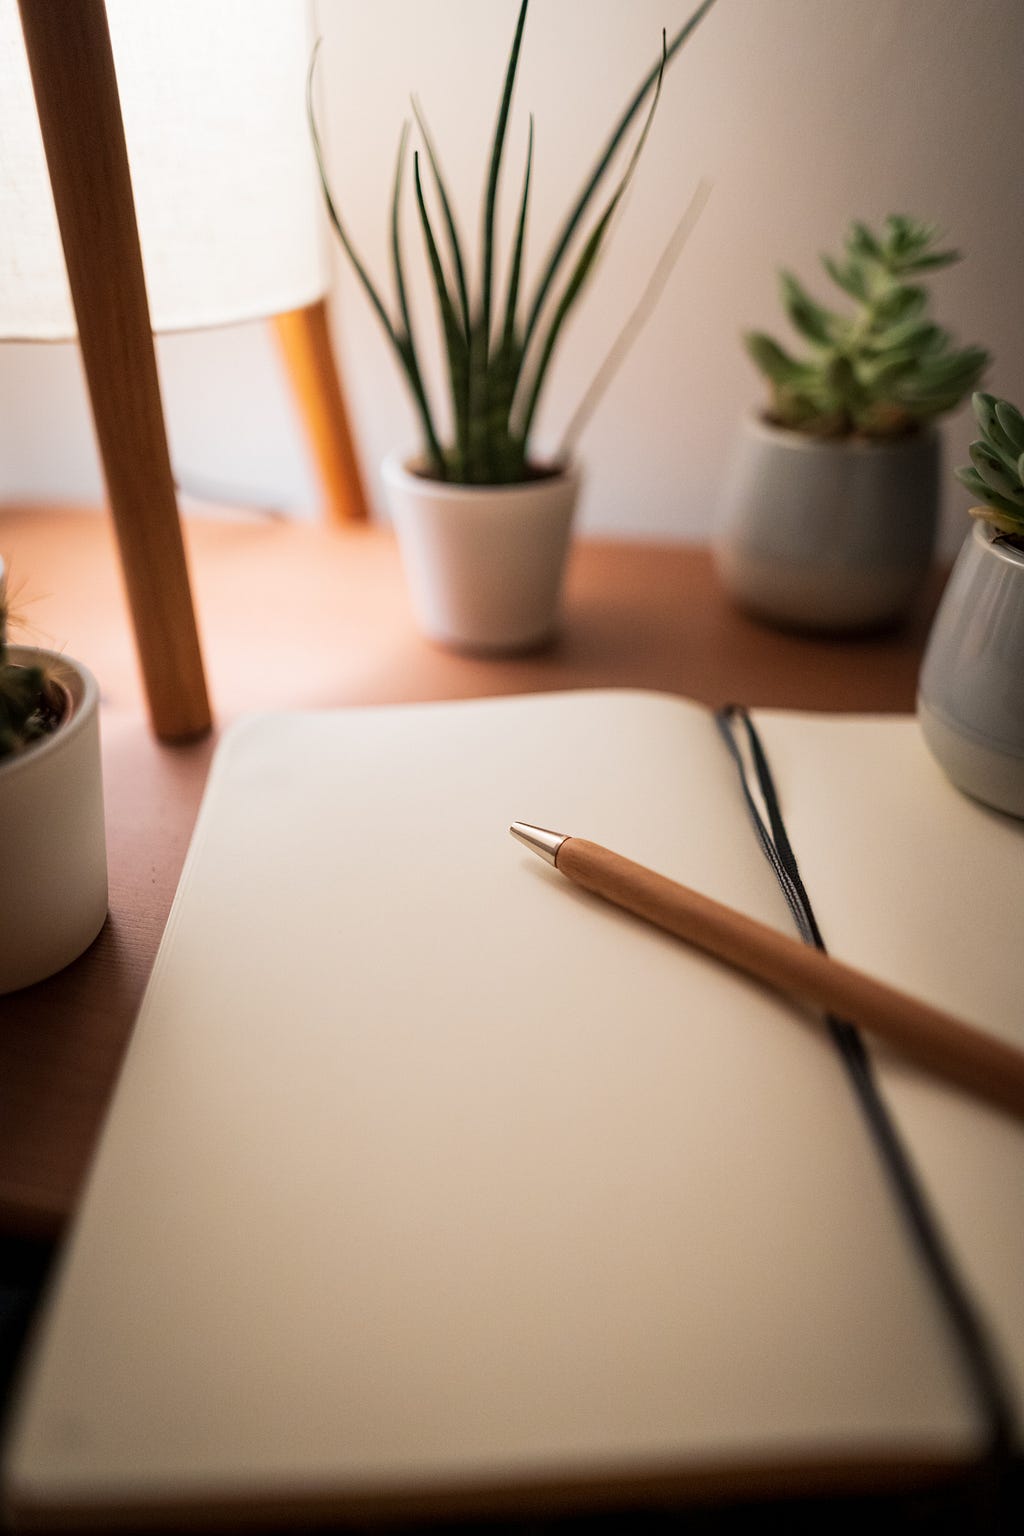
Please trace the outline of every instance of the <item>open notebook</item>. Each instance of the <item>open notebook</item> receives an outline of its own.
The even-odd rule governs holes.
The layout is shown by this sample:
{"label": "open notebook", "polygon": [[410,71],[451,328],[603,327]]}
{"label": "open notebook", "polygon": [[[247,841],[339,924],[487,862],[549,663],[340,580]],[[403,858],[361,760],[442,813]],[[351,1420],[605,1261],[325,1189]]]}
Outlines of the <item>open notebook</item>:
{"label": "open notebook", "polygon": [[[182,882],[9,1436],[5,1495],[20,1518],[145,1518],[163,1513],[486,1508],[557,1491],[577,1501],[719,1482],[747,1488],[801,1474],[971,1458],[982,1433],[944,1318],[907,1237],[833,1048],[819,1022],[659,932],[578,891],[507,836],[515,818],[589,837],[792,933],[792,920],[751,830],[733,766],[708,711],[675,697],[614,691],[248,718],[220,746]],[[1024,826],[963,799],[927,757],[913,720],[757,713],[793,843],[828,945],[839,956],[1021,1044]],[[874,1051],[884,1091],[1013,1384],[1024,1381],[1024,1126]]]}

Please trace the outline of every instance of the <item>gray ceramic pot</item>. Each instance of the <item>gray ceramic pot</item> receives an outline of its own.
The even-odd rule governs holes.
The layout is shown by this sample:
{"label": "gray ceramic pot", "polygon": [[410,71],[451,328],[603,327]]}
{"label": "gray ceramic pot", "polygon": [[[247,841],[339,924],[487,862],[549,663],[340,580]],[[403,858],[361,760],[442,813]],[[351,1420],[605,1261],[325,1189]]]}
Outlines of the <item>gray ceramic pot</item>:
{"label": "gray ceramic pot", "polygon": [[956,562],[933,625],[922,668],[918,696],[918,717],[927,745],[954,784],[978,800],[1017,817],[1024,817],[1024,553],[994,534],[987,524],[977,523],[967,537]]}
{"label": "gray ceramic pot", "polygon": [[937,531],[939,470],[938,437],[933,428],[893,442],[822,440],[751,418],[744,423],[726,479],[715,546],[716,565],[723,583],[740,607],[778,624],[824,632],[843,632],[879,626],[899,618],[912,602],[932,562]]}

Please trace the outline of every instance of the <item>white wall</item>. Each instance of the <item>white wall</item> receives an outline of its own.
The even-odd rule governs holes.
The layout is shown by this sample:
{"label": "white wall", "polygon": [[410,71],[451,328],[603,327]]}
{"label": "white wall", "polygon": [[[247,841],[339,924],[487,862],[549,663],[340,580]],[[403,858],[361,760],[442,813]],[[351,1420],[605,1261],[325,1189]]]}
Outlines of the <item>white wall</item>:
{"label": "white wall", "polygon": [[[1019,71],[1024,52],[1024,5],[1015,0],[720,0],[668,73],[658,116],[615,241],[557,357],[539,422],[542,440],[556,440],[702,174],[714,180],[710,202],[653,320],[606,396],[581,445],[588,478],[582,520],[589,531],[686,539],[707,535],[735,420],[762,392],[736,338],[748,324],[784,332],[776,301],[775,268],[785,262],[826,294],[817,252],[837,247],[850,216],[879,220],[894,210],[939,221],[967,260],[934,278],[935,314],[965,342],[984,342],[996,356],[987,387],[1024,399],[1024,304],[1021,297],[1020,159],[1024,117]],[[394,150],[412,89],[424,104],[468,239],[474,246],[488,141],[517,8],[516,0],[320,0],[325,124],[336,196],[372,270],[387,281],[387,221]],[[676,28],[692,7],[688,0],[533,0],[527,25],[506,169],[507,204],[516,196],[530,108],[536,131],[530,253],[534,270],[614,117],[660,46],[661,27]],[[181,479],[301,513],[313,512],[316,487],[266,327],[161,339],[160,358],[174,457]],[[0,496],[95,496],[99,481],[74,349],[0,346]],[[357,435],[371,478],[383,452],[414,437],[414,421],[389,352],[348,268],[338,259],[334,309],[337,340]],[[948,462],[963,462],[971,434],[968,412],[946,425]],[[953,483],[947,492],[946,545],[957,544],[968,497]],[[405,213],[409,265],[424,270],[412,202]],[[425,282],[415,284],[423,337],[433,339],[433,313]]]}

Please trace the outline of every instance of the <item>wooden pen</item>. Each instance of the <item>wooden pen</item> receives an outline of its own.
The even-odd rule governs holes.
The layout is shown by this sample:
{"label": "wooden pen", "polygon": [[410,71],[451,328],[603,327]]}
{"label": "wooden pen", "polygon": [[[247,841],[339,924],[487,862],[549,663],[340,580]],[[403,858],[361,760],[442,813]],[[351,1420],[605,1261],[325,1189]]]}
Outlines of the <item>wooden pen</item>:
{"label": "wooden pen", "polygon": [[699,948],[786,995],[865,1028],[929,1072],[984,1099],[1024,1120],[1024,1052],[779,931],[590,841],[517,822],[510,827],[511,834],[574,883]]}

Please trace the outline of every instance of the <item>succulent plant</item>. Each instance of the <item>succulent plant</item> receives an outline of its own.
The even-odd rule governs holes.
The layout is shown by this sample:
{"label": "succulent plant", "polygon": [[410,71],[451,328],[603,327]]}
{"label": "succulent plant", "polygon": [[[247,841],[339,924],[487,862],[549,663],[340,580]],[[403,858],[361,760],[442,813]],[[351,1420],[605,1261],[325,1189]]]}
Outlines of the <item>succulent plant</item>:
{"label": "succulent plant", "polygon": [[9,613],[5,566],[0,560],[0,760],[18,753],[55,729],[62,716],[62,704],[59,695],[55,695],[42,667],[17,664],[10,659],[7,636]]}
{"label": "succulent plant", "polygon": [[937,229],[904,216],[891,215],[880,234],[858,221],[850,226],[843,259],[821,258],[828,275],[854,302],[853,312],[840,315],[816,303],[789,271],[780,273],[782,302],[793,325],[811,345],[810,355],[798,361],[764,333],[750,332],[743,338],[751,357],[773,388],[771,419],[781,425],[814,435],[837,437],[859,434],[870,438],[898,436],[914,430],[920,423],[954,408],[976,384],[989,359],[979,346],[955,350],[950,335],[927,317],[928,291],[913,279],[960,259],[957,251],[935,249]]}
{"label": "succulent plant", "polygon": [[980,500],[980,504],[971,508],[971,515],[987,522],[1024,549],[1024,415],[1011,403],[980,391],[971,398],[974,414],[982,435],[970,447],[971,465],[955,470],[957,478]]}
{"label": "succulent plant", "polygon": [[[440,208],[448,260],[447,273],[425,200],[418,152],[413,155],[413,178],[420,225],[437,301],[448,365],[453,441],[443,447],[424,384],[407,299],[400,226],[400,203],[409,124],[401,132],[391,200],[391,246],[398,315],[393,319],[350,239],[329,186],[312,104],[312,84],[316,54],[310,72],[307,108],[321,181],[331,222],[395,353],[412,394],[421,429],[426,472],[433,478],[463,484],[518,483],[535,473],[528,450],[536,409],[555,347],[591,273],[646,140],[666,67],[715,1],[705,0],[662,50],[661,60],[649,71],[622,114],[557,237],[525,313],[520,315],[520,296],[533,152],[532,119],[503,305],[494,293],[494,247],[496,202],[505,138],[527,8],[527,0],[520,7],[492,143],[484,199],[478,291],[471,296],[462,242],[432,140],[418,103],[412,106]],[[626,167],[580,250],[558,295],[553,289],[572,242],[624,136],[650,95],[646,118]]]}

